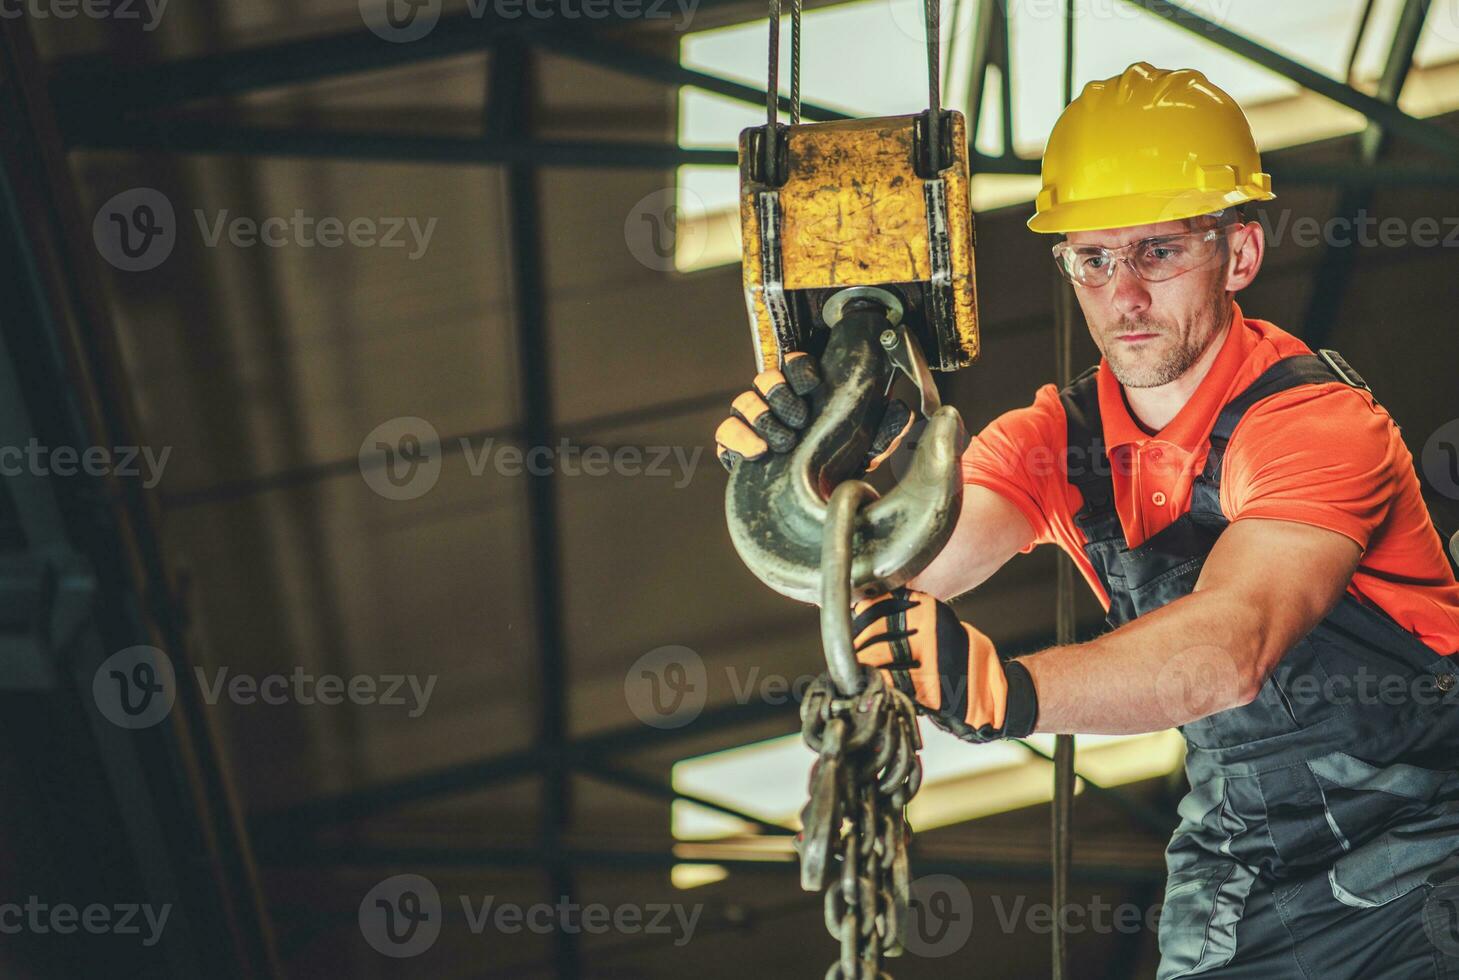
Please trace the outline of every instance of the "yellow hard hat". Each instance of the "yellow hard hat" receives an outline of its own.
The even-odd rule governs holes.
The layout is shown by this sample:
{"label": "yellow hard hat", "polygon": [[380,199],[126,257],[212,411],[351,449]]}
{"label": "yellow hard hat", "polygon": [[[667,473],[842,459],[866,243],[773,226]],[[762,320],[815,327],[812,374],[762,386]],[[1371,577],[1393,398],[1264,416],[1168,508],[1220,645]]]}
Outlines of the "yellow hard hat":
{"label": "yellow hard hat", "polygon": [[1261,171],[1260,158],[1246,118],[1236,101],[1196,70],[1162,70],[1140,61],[1113,78],[1089,83],[1060,116],[1048,141],[1042,164],[1042,186],[1029,227],[1036,232],[1054,233],[1121,228],[1192,217],[1250,201],[1273,199],[1270,175]]}

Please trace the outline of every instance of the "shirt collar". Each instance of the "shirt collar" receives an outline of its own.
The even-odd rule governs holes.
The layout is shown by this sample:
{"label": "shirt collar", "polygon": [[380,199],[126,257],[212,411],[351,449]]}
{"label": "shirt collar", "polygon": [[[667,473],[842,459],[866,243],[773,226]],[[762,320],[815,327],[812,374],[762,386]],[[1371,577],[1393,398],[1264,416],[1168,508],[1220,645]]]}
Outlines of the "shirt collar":
{"label": "shirt collar", "polygon": [[1255,347],[1255,337],[1244,326],[1245,320],[1239,307],[1233,303],[1233,317],[1217,357],[1191,397],[1174,419],[1153,436],[1146,433],[1132,416],[1125,401],[1122,387],[1102,357],[1097,372],[1097,391],[1107,452],[1127,444],[1139,445],[1153,438],[1173,444],[1190,453],[1196,452],[1207,440],[1220,410],[1229,399],[1231,387],[1241,367]]}

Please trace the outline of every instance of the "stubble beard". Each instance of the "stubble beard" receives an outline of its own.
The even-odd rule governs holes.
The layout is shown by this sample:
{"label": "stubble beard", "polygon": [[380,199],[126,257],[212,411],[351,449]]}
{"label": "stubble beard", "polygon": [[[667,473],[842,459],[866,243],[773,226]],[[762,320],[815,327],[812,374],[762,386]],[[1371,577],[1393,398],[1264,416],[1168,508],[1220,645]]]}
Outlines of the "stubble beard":
{"label": "stubble beard", "polygon": [[[1103,352],[1113,374],[1124,387],[1137,389],[1159,387],[1178,379],[1200,359],[1218,332],[1222,316],[1230,314],[1224,295],[1204,309],[1198,320],[1184,336],[1177,337],[1175,327],[1139,317],[1122,317],[1114,329],[1108,332],[1110,339]],[[1131,349],[1115,339],[1120,333],[1156,333],[1160,339],[1153,342],[1165,346],[1159,353],[1148,349]],[[1144,346],[1149,349],[1152,343],[1147,341]]]}

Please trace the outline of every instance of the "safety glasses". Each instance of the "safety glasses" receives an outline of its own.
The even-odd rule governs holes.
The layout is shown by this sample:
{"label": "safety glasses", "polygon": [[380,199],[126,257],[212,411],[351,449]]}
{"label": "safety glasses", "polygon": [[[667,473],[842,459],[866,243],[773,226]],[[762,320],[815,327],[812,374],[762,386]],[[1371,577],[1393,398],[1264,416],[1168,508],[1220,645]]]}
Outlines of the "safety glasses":
{"label": "safety glasses", "polygon": [[1241,225],[1235,222],[1203,230],[1144,239],[1116,249],[1093,245],[1077,245],[1064,241],[1054,246],[1052,251],[1059,270],[1071,283],[1084,288],[1101,288],[1113,279],[1118,262],[1124,262],[1139,279],[1152,282],[1169,280],[1205,265],[1220,253],[1226,232]]}

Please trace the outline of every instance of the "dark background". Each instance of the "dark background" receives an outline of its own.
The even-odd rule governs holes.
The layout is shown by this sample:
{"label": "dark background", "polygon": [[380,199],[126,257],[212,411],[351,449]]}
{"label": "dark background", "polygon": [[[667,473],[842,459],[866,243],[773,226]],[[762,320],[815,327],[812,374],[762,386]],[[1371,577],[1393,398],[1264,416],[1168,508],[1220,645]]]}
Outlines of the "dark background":
{"label": "dark background", "polygon": [[[684,274],[648,270],[624,243],[624,218],[645,196],[674,184],[678,35],[663,28],[545,24],[495,31],[447,17],[429,40],[392,45],[368,34],[353,2],[175,4],[158,32],[107,22],[4,18],[1,418],[5,445],[171,447],[162,481],[7,476],[0,537],[5,636],[0,681],[0,902],[169,903],[175,911],[156,947],[119,935],[0,935],[0,972],[9,977],[819,977],[833,956],[818,897],[800,892],[792,862],[734,863],[725,881],[684,891],[670,884],[669,767],[679,759],[797,730],[793,705],[744,704],[717,681],[697,722],[672,731],[642,725],[625,696],[625,670],[644,653],[669,644],[690,647],[716,677],[760,665],[794,677],[821,669],[815,613],[763,589],[729,548],[710,433],[753,372],[737,265]],[[1416,458],[1456,412],[1458,252],[1441,246],[1323,248],[1287,241],[1274,249],[1242,308],[1347,356],[1399,422]],[[974,904],[972,940],[948,958],[893,961],[896,977],[1048,975],[1048,935],[1000,925],[992,909],[1048,901],[1048,808],[1037,806],[918,835],[916,872],[949,871],[967,882]],[[980,363],[941,382],[973,431],[1053,379],[1054,282],[1044,238],[1026,232],[1025,204],[977,216],[983,354]],[[1458,158],[1397,139],[1368,155],[1355,135],[1266,155],[1280,195],[1267,218],[1369,213],[1406,219],[1459,215]],[[1155,904],[1180,776],[1125,788],[1169,824],[1164,831],[1087,792],[1078,801],[1074,902]],[[191,214],[286,215],[437,217],[428,256],[411,263],[397,250],[206,247]],[[436,675],[430,708],[416,718],[387,706],[208,705],[190,679],[193,666],[247,674]],[[512,903],[703,904],[692,942],[649,935],[473,934],[453,896]],[[704,449],[688,482],[639,476],[473,477],[455,442]],[[1010,650],[1052,639],[1054,554],[1021,557],[958,609]],[[448,909],[438,943],[411,959],[382,956],[361,937],[360,902],[376,884],[399,873],[427,876]],[[140,643],[164,650],[183,678],[165,722],[132,732],[99,712],[91,682],[105,658]],[[137,186],[157,190],[177,209],[178,245],[156,269],[122,272],[99,255],[91,224],[112,196]],[[360,447],[379,424],[403,417],[428,419],[446,447],[439,483],[415,500],[387,499],[361,473]],[[1146,930],[1072,936],[1074,977],[1153,977],[1156,937]],[[759,4],[705,1],[694,29],[763,18]],[[1440,519],[1457,527],[1453,484],[1428,486]],[[1081,593],[1081,627],[1097,627],[1099,610]],[[1076,365],[1096,356],[1080,326]]]}

